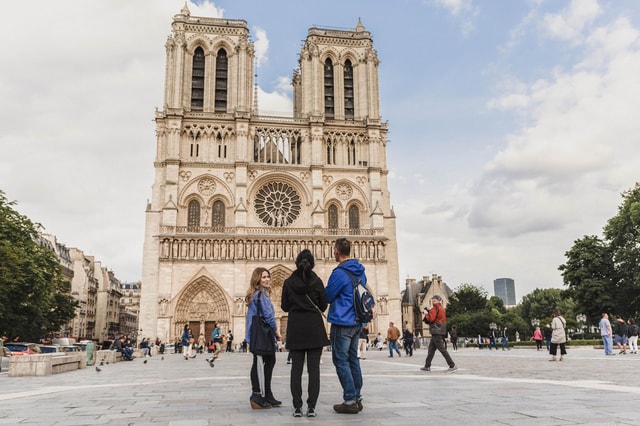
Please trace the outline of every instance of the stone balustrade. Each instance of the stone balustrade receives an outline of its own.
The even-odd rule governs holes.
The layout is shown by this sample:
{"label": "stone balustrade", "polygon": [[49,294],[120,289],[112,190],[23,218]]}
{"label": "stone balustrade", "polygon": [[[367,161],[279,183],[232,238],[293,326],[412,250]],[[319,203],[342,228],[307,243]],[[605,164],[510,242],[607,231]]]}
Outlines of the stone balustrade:
{"label": "stone balustrade", "polygon": [[66,353],[35,354],[30,355],[14,356],[10,358],[8,375],[11,377],[30,376],[43,376],[81,369],[86,367],[86,356],[84,352]]}

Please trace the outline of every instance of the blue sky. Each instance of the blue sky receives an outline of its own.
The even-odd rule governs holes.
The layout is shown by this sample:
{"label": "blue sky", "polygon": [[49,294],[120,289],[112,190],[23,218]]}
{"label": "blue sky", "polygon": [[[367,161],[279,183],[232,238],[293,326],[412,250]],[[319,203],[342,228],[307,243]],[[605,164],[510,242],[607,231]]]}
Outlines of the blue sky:
{"label": "blue sky", "polygon": [[[231,0],[189,3],[191,14],[247,20],[259,55],[260,109],[274,112],[291,110],[290,78],[309,26],[354,28],[359,19],[372,34],[379,59],[381,111],[390,128],[387,152],[391,198],[397,218],[401,289],[405,279],[439,274],[453,289],[463,282],[484,286],[491,295],[493,278],[514,277],[518,299],[538,287],[559,287],[563,284],[557,269],[574,240],[586,234],[600,234],[606,220],[616,214],[621,192],[639,182],[640,102],[640,3],[634,0],[419,0],[289,1]],[[156,0],[87,2],[80,0],[2,2],[2,16],[15,16],[0,27],[0,55],[0,186],[24,214],[41,223],[62,242],[94,256],[126,282],[140,279],[145,204],[150,195],[155,145],[153,110],[163,104],[164,46],[172,18],[184,5],[184,0]]]}

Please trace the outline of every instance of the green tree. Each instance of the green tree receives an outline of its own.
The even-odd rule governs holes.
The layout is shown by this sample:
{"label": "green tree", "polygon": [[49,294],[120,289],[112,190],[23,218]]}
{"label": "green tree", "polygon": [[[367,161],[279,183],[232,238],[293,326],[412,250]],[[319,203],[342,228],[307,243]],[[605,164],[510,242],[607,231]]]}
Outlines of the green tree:
{"label": "green tree", "polygon": [[615,285],[614,300],[616,313],[625,317],[634,316],[640,311],[640,184],[636,184],[634,188],[623,193],[623,201],[618,210],[618,214],[610,219],[604,229],[604,234],[609,243],[615,271],[613,277]]}
{"label": "green tree", "polygon": [[[545,289],[536,289],[531,293],[523,297],[519,311],[519,313],[523,320],[530,324],[531,319],[535,318],[540,320],[542,327],[544,321],[553,317],[553,312],[556,308],[560,310],[569,324],[571,317],[575,316],[575,302],[571,299],[570,294],[561,289],[551,288]],[[575,319],[572,321],[575,323]]]}
{"label": "green tree", "polygon": [[56,256],[53,252],[37,243],[41,227],[13,209],[15,202],[9,202],[4,193],[0,189],[0,332],[10,338],[18,337],[25,341],[36,341],[50,332],[57,330],[74,316],[78,304],[68,292],[68,284],[62,278],[61,267]]}
{"label": "green tree", "polygon": [[564,284],[568,286],[577,305],[577,310],[587,315],[587,323],[594,323],[600,320],[602,312],[614,312],[616,303],[614,299],[615,291],[615,272],[612,251],[607,243],[596,236],[586,236],[575,241],[573,247],[565,253],[567,260],[565,264],[559,266],[563,279]]}
{"label": "green tree", "polygon": [[493,296],[487,301],[487,305],[490,310],[497,312],[502,315],[506,313],[507,311],[506,307],[504,305],[504,301],[498,296]]}
{"label": "green tree", "polygon": [[473,312],[481,310],[486,310],[487,300],[487,292],[480,287],[465,283],[460,285],[449,299],[449,302],[447,306],[447,314],[449,317],[464,313]]}

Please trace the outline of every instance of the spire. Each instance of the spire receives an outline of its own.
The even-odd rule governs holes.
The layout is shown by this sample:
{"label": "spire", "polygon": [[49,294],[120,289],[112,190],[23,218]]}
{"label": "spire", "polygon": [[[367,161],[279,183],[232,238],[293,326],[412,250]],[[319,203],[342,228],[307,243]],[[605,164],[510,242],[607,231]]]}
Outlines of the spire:
{"label": "spire", "polygon": [[361,21],[360,16],[358,19],[358,22],[356,26],[356,32],[364,32],[365,30],[365,28]]}
{"label": "spire", "polygon": [[257,59],[254,58],[254,67],[255,71],[254,78],[254,84],[253,105],[253,113],[254,115],[258,115],[258,87],[257,80],[258,76],[257,71]]}
{"label": "spire", "polygon": [[188,17],[190,16],[190,11],[187,5],[187,1],[185,1],[184,7],[181,9],[180,14],[185,16]]}

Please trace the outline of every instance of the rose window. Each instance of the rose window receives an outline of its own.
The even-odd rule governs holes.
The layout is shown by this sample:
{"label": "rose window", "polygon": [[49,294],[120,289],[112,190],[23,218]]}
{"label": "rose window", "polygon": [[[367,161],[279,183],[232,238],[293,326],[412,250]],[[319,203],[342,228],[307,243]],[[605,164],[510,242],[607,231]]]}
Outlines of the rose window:
{"label": "rose window", "polygon": [[270,182],[262,187],[258,192],[255,199],[254,206],[255,211],[259,219],[266,225],[276,227],[280,227],[289,225],[295,222],[299,216],[301,211],[301,205],[300,198],[296,191],[287,184],[282,182]]}
{"label": "rose window", "polygon": [[198,191],[203,194],[203,195],[208,196],[214,193],[216,188],[216,185],[214,180],[210,178],[203,178],[199,180],[198,185]]}

